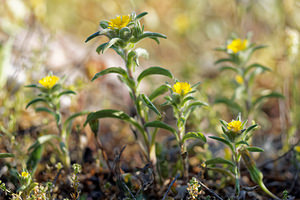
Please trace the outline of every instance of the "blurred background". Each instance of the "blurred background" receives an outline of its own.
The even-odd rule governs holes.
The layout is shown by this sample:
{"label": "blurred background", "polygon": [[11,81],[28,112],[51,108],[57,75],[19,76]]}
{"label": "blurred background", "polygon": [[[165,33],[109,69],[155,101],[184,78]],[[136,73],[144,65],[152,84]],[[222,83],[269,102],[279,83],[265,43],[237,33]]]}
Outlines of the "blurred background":
{"label": "blurred background", "polygon": [[[114,108],[130,112],[130,98],[126,89],[115,76],[109,75],[94,82],[89,81],[95,73],[112,66],[123,66],[122,60],[110,49],[104,55],[98,55],[94,50],[106,38],[101,38],[88,43],[83,42],[89,35],[97,31],[100,20],[113,18],[117,15],[126,15],[132,12],[149,12],[142,20],[146,30],[165,34],[168,38],[158,45],[150,39],[142,42],[138,45],[148,50],[150,55],[149,60],[140,60],[143,69],[149,66],[161,66],[170,70],[178,80],[187,81],[191,83],[202,82],[197,97],[208,102],[211,106],[206,110],[198,113],[191,118],[189,126],[209,134],[214,134],[219,131],[219,119],[231,120],[235,115],[223,105],[213,105],[214,100],[221,93],[229,96],[233,93],[234,83],[234,75],[229,72],[219,72],[219,66],[213,63],[225,55],[213,49],[225,45],[226,41],[233,33],[244,39],[248,34],[252,34],[252,42],[269,46],[255,53],[251,62],[258,62],[274,70],[263,74],[256,79],[255,87],[281,92],[287,97],[283,100],[272,99],[264,104],[256,121],[261,125],[262,130],[258,137],[257,145],[263,144],[266,150],[275,150],[271,143],[277,139],[284,141],[283,146],[294,142],[296,130],[300,122],[300,109],[295,96],[299,83],[299,57],[300,1],[296,0],[174,0],[167,1],[147,0],[50,0],[0,0],[0,129],[8,138],[9,144],[3,142],[2,146],[7,150],[19,151],[20,159],[27,154],[24,150],[29,147],[42,126],[50,131],[57,131],[51,128],[52,119],[42,114],[35,114],[33,108],[25,109],[26,104],[35,94],[32,89],[24,88],[24,85],[36,83],[50,72],[61,78],[65,76],[65,85],[78,93],[71,98],[67,97],[61,101],[65,114],[85,110],[94,111],[103,108]],[[103,120],[101,129],[108,147],[130,144],[132,149],[138,148],[127,126],[120,121]],[[80,140],[80,148],[84,149],[88,143],[91,149],[95,148],[94,144],[88,142],[93,139],[89,128],[82,128],[83,118],[77,122],[74,144]],[[143,87],[146,93],[159,83],[165,83],[159,76],[147,80]],[[23,145],[12,145],[21,140]],[[114,148],[108,148],[111,153]],[[271,157],[277,156],[270,153]]]}

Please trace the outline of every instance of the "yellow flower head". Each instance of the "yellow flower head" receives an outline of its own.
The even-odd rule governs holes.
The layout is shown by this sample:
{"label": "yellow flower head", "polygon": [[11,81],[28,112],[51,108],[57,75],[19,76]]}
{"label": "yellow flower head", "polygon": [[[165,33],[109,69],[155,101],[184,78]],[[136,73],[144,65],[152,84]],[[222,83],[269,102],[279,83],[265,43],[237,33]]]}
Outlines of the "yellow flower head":
{"label": "yellow flower head", "polygon": [[242,51],[246,49],[248,41],[245,39],[246,40],[236,39],[234,40],[229,44],[227,45],[227,49],[231,50],[234,53],[239,53],[237,52]]}
{"label": "yellow flower head", "polygon": [[300,146],[298,146],[294,147],[294,148],[296,152],[300,153]]}
{"label": "yellow flower head", "polygon": [[21,175],[23,178],[27,178],[29,175],[29,173],[25,171],[24,170],[21,174]]}
{"label": "yellow flower head", "polygon": [[177,16],[174,21],[174,26],[176,27],[177,31],[181,33],[186,33],[184,32],[188,31],[188,29],[190,25],[190,20],[187,15],[183,14],[181,14]]}
{"label": "yellow flower head", "polygon": [[59,81],[59,77],[55,76],[47,76],[45,77],[40,80],[39,79],[39,83],[45,87],[45,88],[50,89]]}
{"label": "yellow flower head", "polygon": [[122,16],[118,16],[115,18],[110,20],[108,23],[109,26],[107,27],[110,29],[121,29],[127,26],[130,21],[130,16],[128,15],[124,15]]}
{"label": "yellow flower head", "polygon": [[236,82],[240,84],[241,86],[244,82],[244,80],[242,76],[238,75],[235,77]]}
{"label": "yellow flower head", "polygon": [[242,122],[240,121],[236,121],[235,120],[231,121],[229,124],[228,122],[227,129],[229,130],[236,133],[240,132],[242,129]]}
{"label": "yellow flower head", "polygon": [[172,90],[176,93],[180,95],[185,95],[192,90],[192,89],[189,83],[185,82],[176,82],[173,86]]}

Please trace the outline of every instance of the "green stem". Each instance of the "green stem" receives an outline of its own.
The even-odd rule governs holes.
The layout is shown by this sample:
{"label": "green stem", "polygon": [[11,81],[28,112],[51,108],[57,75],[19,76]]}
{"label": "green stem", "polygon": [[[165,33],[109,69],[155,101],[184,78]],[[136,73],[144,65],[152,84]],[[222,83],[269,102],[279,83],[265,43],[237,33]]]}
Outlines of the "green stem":
{"label": "green stem", "polygon": [[[62,161],[67,170],[68,169],[70,168],[70,157],[68,147],[68,141],[67,134],[66,130],[63,129],[62,124],[61,122],[57,123],[57,127],[59,131],[62,142],[65,146],[64,152],[63,150],[62,152],[63,156]],[[57,104],[52,103],[54,112],[58,114],[59,115],[61,115],[59,109],[60,106],[58,102]],[[55,100],[56,99],[52,100],[55,101]]]}
{"label": "green stem", "polygon": [[189,176],[188,167],[188,153],[185,145],[181,145],[181,156],[183,168],[183,179],[184,183],[187,183],[188,181]]}
{"label": "green stem", "polygon": [[279,200],[279,198],[269,191],[266,187],[262,181],[258,183],[258,184],[264,192],[274,199]]}
{"label": "green stem", "polygon": [[[133,80],[134,84],[134,87],[130,87],[132,93],[134,104],[136,105],[135,109],[136,109],[137,116],[143,126],[146,122],[142,115],[140,107],[140,102],[137,98],[138,92],[136,88],[137,88],[137,84],[136,81],[133,76],[128,61],[128,50],[124,50],[125,54],[125,58],[124,60],[129,79]],[[144,129],[142,132],[142,133],[144,137],[144,142],[146,146],[147,154],[147,160],[150,161],[151,161],[150,154],[151,148],[149,143],[150,137],[151,139],[149,131],[145,128]]]}
{"label": "green stem", "polygon": [[238,153],[236,149],[235,148],[234,156],[235,166],[234,170],[235,176],[235,196],[237,200],[240,194],[240,170],[238,158]]}
{"label": "green stem", "polygon": [[177,122],[179,133],[179,144],[180,150],[183,169],[182,173],[183,175],[183,179],[186,184],[188,181],[189,176],[188,167],[188,154],[186,146],[183,142],[182,144],[182,138],[184,137],[185,131],[185,122],[180,122],[181,117],[182,119],[182,114],[181,110],[182,110],[181,108],[178,117],[179,117]]}
{"label": "green stem", "polygon": [[155,143],[156,133],[157,135],[158,129],[159,128],[155,128],[155,129],[152,135],[150,146],[151,149]]}

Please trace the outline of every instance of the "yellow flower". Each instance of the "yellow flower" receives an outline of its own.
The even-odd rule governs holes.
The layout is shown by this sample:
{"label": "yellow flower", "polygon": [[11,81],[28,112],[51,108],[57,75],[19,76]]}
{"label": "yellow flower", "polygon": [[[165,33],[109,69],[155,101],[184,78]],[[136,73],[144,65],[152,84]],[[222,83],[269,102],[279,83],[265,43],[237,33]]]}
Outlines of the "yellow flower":
{"label": "yellow flower", "polygon": [[173,86],[172,90],[176,93],[180,95],[185,95],[192,90],[192,89],[189,83],[185,82],[176,82]]}
{"label": "yellow flower", "polygon": [[124,15],[122,16],[117,16],[116,18],[112,19],[108,22],[109,27],[107,28],[114,29],[121,29],[127,26],[130,21],[130,16],[128,15]]}
{"label": "yellow flower", "polygon": [[23,178],[27,178],[29,175],[29,173],[25,171],[24,170],[21,174],[21,175]]}
{"label": "yellow flower", "polygon": [[246,40],[237,39],[233,40],[230,44],[227,45],[227,49],[231,50],[234,53],[239,53],[237,52],[242,51],[246,49],[248,41]]}
{"label": "yellow flower", "polygon": [[183,14],[181,14],[177,16],[174,21],[174,26],[176,27],[177,31],[181,33],[186,33],[184,32],[188,31],[188,29],[190,25],[190,20],[187,15]]}
{"label": "yellow flower", "polygon": [[300,146],[298,146],[294,147],[294,148],[296,152],[300,153]]}
{"label": "yellow flower", "polygon": [[240,121],[236,121],[235,120],[231,121],[229,124],[228,122],[227,129],[229,130],[236,133],[240,132],[242,129],[242,122]]}
{"label": "yellow flower", "polygon": [[244,82],[244,80],[242,76],[238,75],[235,77],[236,82],[240,84],[241,86]]}
{"label": "yellow flower", "polygon": [[60,77],[54,76],[47,76],[45,77],[40,80],[39,79],[39,83],[45,87],[45,88],[50,89],[58,82],[59,78]]}

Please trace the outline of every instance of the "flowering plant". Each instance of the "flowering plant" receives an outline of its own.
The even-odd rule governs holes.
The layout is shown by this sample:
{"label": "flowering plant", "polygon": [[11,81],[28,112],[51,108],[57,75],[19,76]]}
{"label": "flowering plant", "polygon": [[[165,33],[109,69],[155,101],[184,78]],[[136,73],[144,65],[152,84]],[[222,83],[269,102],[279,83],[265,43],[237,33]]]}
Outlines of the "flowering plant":
{"label": "flowering plant", "polygon": [[227,54],[227,58],[222,58],[216,61],[215,64],[226,63],[230,65],[225,65],[220,68],[221,71],[227,70],[235,73],[235,82],[236,84],[235,91],[231,98],[222,97],[218,97],[215,101],[215,103],[224,103],[230,108],[242,113],[250,118],[252,117],[253,112],[260,109],[256,109],[265,99],[270,98],[283,98],[283,95],[277,92],[266,90],[261,91],[258,95],[253,86],[256,75],[272,70],[271,69],[261,64],[257,63],[248,64],[248,62],[251,58],[254,52],[267,46],[263,45],[257,45],[251,42],[250,34],[246,39],[242,39],[235,37],[227,41],[227,45],[224,47],[218,48],[215,50],[221,51]]}
{"label": "flowering plant", "polygon": [[32,175],[36,168],[37,164],[41,158],[43,150],[43,145],[54,140],[58,140],[60,143],[59,148],[55,148],[56,151],[67,170],[70,166],[70,160],[68,148],[68,141],[72,126],[71,126],[74,119],[77,117],[87,114],[88,113],[84,111],[76,113],[70,116],[62,123],[62,115],[60,109],[60,100],[62,96],[66,95],[77,94],[73,91],[64,89],[61,83],[59,82],[60,78],[53,75],[49,75],[39,80],[39,85],[36,84],[28,85],[26,87],[38,89],[40,93],[32,100],[27,104],[26,108],[38,103],[43,103],[44,106],[39,107],[35,108],[35,112],[45,112],[51,115],[55,118],[56,125],[60,135],[47,134],[47,135],[40,136],[34,144],[30,146],[29,150],[31,153],[27,162],[27,169],[31,170]]}
{"label": "flowering plant", "polygon": [[246,128],[247,120],[243,121],[241,119],[241,115],[239,114],[236,120],[232,120],[232,121],[228,123],[224,120],[220,120],[222,127],[223,132],[222,137],[210,136],[210,138],[218,141],[222,143],[230,149],[232,158],[231,160],[226,159],[219,157],[208,160],[204,163],[208,166],[218,164],[222,164],[228,167],[228,170],[220,168],[208,168],[216,171],[224,173],[235,179],[235,195],[237,199],[240,194],[240,162],[241,158],[242,158],[250,174],[252,180],[260,186],[262,190],[273,198],[277,199],[277,197],[268,190],[265,186],[262,180],[262,174],[256,166],[254,161],[248,152],[261,152],[265,151],[262,148],[250,145],[249,143],[255,129],[257,129],[258,125],[254,123],[250,126]]}
{"label": "flowering plant", "polygon": [[186,132],[185,127],[186,129],[186,123],[191,113],[198,107],[205,106],[208,105],[204,102],[199,101],[191,95],[196,91],[197,86],[201,83],[198,83],[192,86],[186,82],[176,82],[173,86],[166,84],[169,88],[170,92],[170,96],[165,96],[166,102],[162,105],[168,105],[172,107],[174,115],[177,121],[176,126],[177,124],[177,130],[161,122],[152,123],[146,125],[152,127],[163,128],[173,133],[180,149],[181,158],[182,164],[182,174],[185,181],[189,180],[188,179],[188,155],[186,143],[187,139],[199,139],[206,143],[206,137],[200,132]]}
{"label": "flowering plant", "polygon": [[96,51],[104,53],[109,48],[113,49],[123,59],[125,66],[125,70],[121,67],[111,67],[95,74],[92,81],[104,75],[112,73],[118,74],[119,79],[127,86],[131,98],[135,106],[136,116],[130,116],[123,111],[108,109],[92,112],[89,114],[85,123],[90,125],[96,135],[98,131],[97,127],[98,119],[103,118],[115,118],[120,119],[129,123],[136,129],[133,131],[141,134],[143,142],[138,142],[147,161],[155,161],[154,147],[157,130],[156,128],[152,133],[147,127],[152,112],[154,112],[158,121],[162,118],[161,114],[153,102],[157,97],[168,91],[168,86],[163,85],[154,90],[149,96],[140,92],[140,84],[143,79],[151,75],[162,75],[170,78],[174,78],[172,74],[169,70],[156,66],[145,69],[136,77],[134,75],[135,68],[139,66],[139,56],[147,57],[148,55],[147,50],[140,48],[135,48],[135,44],[146,38],[154,39],[158,44],[159,42],[158,38],[167,38],[163,34],[144,31],[144,26],[141,26],[140,19],[148,13],[144,12],[138,15],[134,13],[130,15],[118,16],[116,18],[109,21],[100,21],[100,30],[87,38],[86,42],[98,36],[105,36],[108,38],[108,42],[99,45]]}

